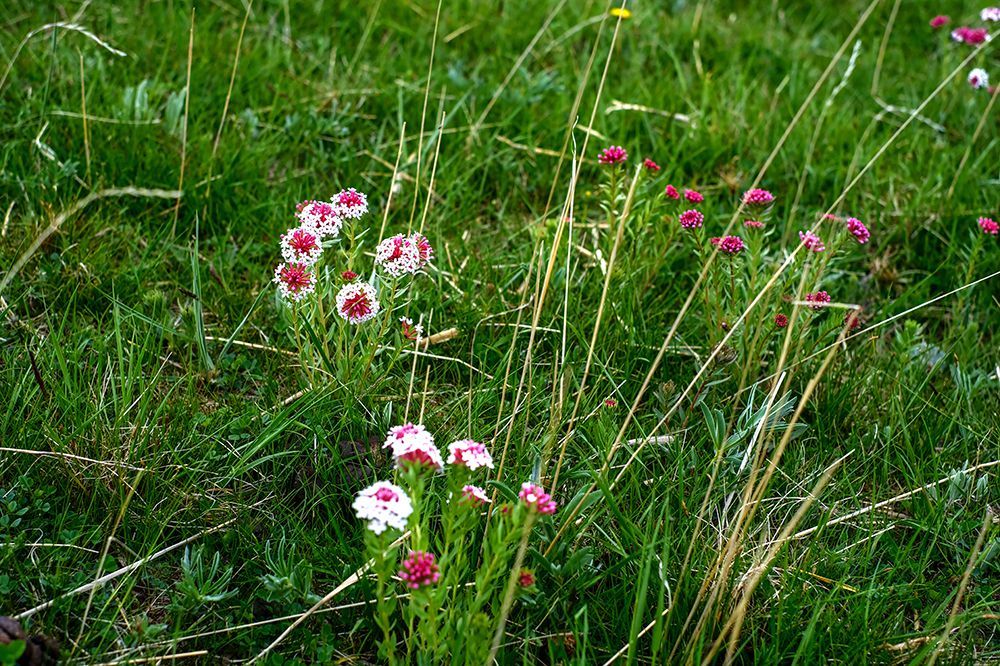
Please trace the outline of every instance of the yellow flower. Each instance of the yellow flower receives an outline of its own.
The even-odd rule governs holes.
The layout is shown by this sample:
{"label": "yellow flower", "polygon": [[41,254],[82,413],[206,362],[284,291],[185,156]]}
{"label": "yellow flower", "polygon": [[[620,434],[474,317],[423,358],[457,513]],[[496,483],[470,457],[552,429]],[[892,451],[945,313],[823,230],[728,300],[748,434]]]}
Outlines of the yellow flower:
{"label": "yellow flower", "polygon": [[610,10],[610,16],[617,17],[623,19],[628,19],[632,16],[632,12],[630,10],[620,7],[615,7]]}

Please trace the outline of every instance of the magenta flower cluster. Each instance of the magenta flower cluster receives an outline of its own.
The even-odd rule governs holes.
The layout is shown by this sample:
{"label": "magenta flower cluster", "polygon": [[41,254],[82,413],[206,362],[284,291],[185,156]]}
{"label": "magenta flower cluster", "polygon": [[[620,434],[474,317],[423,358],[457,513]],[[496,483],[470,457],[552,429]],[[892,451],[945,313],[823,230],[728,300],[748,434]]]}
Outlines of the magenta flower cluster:
{"label": "magenta flower cluster", "polygon": [[425,551],[411,551],[408,556],[402,563],[398,576],[404,582],[408,588],[415,590],[432,585],[438,582],[440,578],[440,571],[433,554]]}

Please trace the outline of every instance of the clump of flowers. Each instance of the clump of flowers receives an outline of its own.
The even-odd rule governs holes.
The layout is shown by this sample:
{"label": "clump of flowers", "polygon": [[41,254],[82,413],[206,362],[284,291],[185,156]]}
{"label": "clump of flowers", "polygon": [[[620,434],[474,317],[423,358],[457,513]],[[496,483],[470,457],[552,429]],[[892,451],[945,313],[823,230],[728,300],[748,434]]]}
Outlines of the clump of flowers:
{"label": "clump of flowers", "polygon": [[1000,7],[988,7],[981,10],[980,15],[980,20],[987,22],[995,22],[1000,21]]}
{"label": "clump of flowers", "polygon": [[620,146],[616,146],[612,145],[599,153],[598,158],[599,164],[606,165],[615,165],[622,164],[627,161],[628,155],[625,149]]}
{"label": "clump of flowers", "polygon": [[422,551],[411,551],[402,564],[402,568],[397,575],[405,583],[408,588],[415,590],[435,584],[440,580],[440,571],[433,554]]}
{"label": "clump of flowers", "polygon": [[988,217],[979,217],[977,223],[983,233],[996,236],[1000,233],[1000,224]]}
{"label": "clump of flowers", "polygon": [[343,211],[331,202],[308,200],[300,203],[296,206],[296,216],[302,228],[311,232],[322,238],[334,238],[338,236],[343,224]]}
{"label": "clump of flowers", "polygon": [[720,252],[730,256],[735,256],[744,250],[745,246],[743,239],[738,236],[728,235],[723,237],[710,238],[710,242],[718,248]]}
{"label": "clump of flowers", "polygon": [[807,293],[804,299],[810,308],[816,310],[822,309],[831,302],[831,298],[827,291],[820,291],[816,292]]}
{"label": "clump of flowers", "polygon": [[866,244],[870,238],[870,233],[866,226],[859,219],[852,217],[848,217],[845,222],[848,231],[852,234],[859,244]]}
{"label": "clump of flowers", "polygon": [[547,492],[539,485],[529,482],[524,482],[518,497],[530,508],[537,510],[540,514],[550,515],[555,513],[557,506],[555,502]]}
{"label": "clump of flowers", "polygon": [[352,188],[339,192],[333,199],[336,204],[341,215],[346,218],[353,219],[359,219],[368,212],[368,202],[367,195]]}
{"label": "clump of flowers", "polygon": [[413,506],[409,497],[400,487],[386,481],[380,481],[366,488],[358,493],[352,505],[358,518],[368,521],[367,528],[375,534],[380,535],[388,528],[402,531],[406,528],[407,520],[413,512]]}
{"label": "clump of flowers", "polygon": [[680,213],[679,220],[681,226],[686,229],[693,229],[700,228],[704,222],[704,216],[699,210],[691,209]]}
{"label": "clump of flowers", "polygon": [[643,167],[650,173],[654,173],[658,172],[662,169],[656,162],[649,158],[645,158],[643,161]]}
{"label": "clump of flowers", "polygon": [[675,200],[679,200],[681,195],[676,188],[672,184],[668,184],[665,189],[664,195],[668,198]]}
{"label": "clump of flowers", "polygon": [[[447,464],[441,460],[430,431],[424,425],[410,422],[389,428],[385,442],[400,466],[401,487],[383,480],[359,492],[353,503],[358,518],[367,522],[365,541],[374,581],[375,621],[380,629],[379,656],[388,663],[398,663],[395,652],[400,644],[408,645],[430,663],[449,663],[453,655],[462,653],[475,659],[487,655],[507,589],[517,589],[521,581],[519,550],[530,539],[535,524],[555,512],[556,502],[536,484],[524,483],[519,502],[494,504],[485,489],[468,481],[494,463],[486,446],[471,439],[459,439],[450,444]],[[398,554],[404,531],[408,549]],[[428,468],[443,472],[439,474],[423,474]],[[399,589],[407,589],[411,594],[399,596]]]}
{"label": "clump of flowers", "polygon": [[744,222],[744,226],[748,228],[755,229],[761,229],[765,227],[765,223],[762,221],[751,219],[746,219]]}
{"label": "clump of flowers", "polygon": [[825,251],[825,245],[818,235],[811,231],[800,231],[799,234],[800,239],[805,248],[813,252],[818,253]]}
{"label": "clump of flowers", "polygon": [[291,264],[300,264],[310,266],[316,263],[321,256],[323,251],[319,236],[308,228],[291,229],[285,234],[281,236],[280,245],[282,255],[285,261]]}
{"label": "clump of flowers", "polygon": [[780,313],[776,314],[773,322],[777,328],[783,328],[787,327],[789,322],[788,318],[785,314]]}
{"label": "clump of flowers", "polygon": [[938,29],[946,25],[950,22],[950,18],[945,15],[937,15],[929,21],[929,25],[934,29]]}

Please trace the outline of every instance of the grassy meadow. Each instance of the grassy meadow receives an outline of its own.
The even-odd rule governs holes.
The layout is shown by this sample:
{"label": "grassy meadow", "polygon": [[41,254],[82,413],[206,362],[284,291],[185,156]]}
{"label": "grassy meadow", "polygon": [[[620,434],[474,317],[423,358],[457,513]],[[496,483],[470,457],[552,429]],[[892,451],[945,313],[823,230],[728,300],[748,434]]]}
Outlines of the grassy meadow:
{"label": "grassy meadow", "polygon": [[[396,608],[395,660],[415,663],[968,664],[1000,660],[1000,243],[976,219],[1000,217],[998,92],[969,86],[968,71],[980,66],[1000,81],[996,42],[973,46],[948,39],[955,25],[981,25],[979,4],[957,1],[629,0],[626,14],[599,0],[4,0],[0,25],[0,613],[60,643],[62,663],[380,663],[388,660],[378,613]],[[439,444],[469,438],[487,444],[496,466],[476,474],[498,507],[530,479],[551,493],[559,509],[527,525],[512,573],[528,568],[536,582],[509,599],[506,568],[493,578],[457,577],[441,630],[458,643],[424,652],[426,608],[362,570],[372,544],[351,506],[356,493],[376,480],[401,478],[382,443],[390,427],[409,421],[426,425]],[[379,240],[418,228],[434,246],[434,259],[384,309],[383,324],[305,323],[332,293],[301,309],[283,301],[273,283],[280,235],[295,225],[296,204],[352,187],[368,194],[370,213],[352,226],[354,249],[331,260],[331,285],[349,268],[368,280]],[[505,519],[496,509],[449,548],[473,564],[489,552],[485,530]],[[702,228],[685,229],[666,185],[701,192]],[[759,229],[745,226],[741,194],[754,186],[775,194]],[[871,239],[858,244],[840,222],[849,215],[864,221]],[[439,517],[428,511],[428,530],[399,536],[439,543]],[[708,240],[728,233],[747,241],[732,257]],[[612,144],[628,150],[625,164],[599,164],[598,154]],[[464,592],[487,595],[478,615],[462,619]],[[482,620],[489,641],[462,643],[466,624]],[[803,246],[798,232],[813,229],[825,240],[824,253]],[[404,315],[424,327],[415,343],[396,329]],[[927,24],[936,13],[952,17],[944,29]],[[447,499],[439,478],[428,496]],[[810,308],[821,289],[832,302]]]}

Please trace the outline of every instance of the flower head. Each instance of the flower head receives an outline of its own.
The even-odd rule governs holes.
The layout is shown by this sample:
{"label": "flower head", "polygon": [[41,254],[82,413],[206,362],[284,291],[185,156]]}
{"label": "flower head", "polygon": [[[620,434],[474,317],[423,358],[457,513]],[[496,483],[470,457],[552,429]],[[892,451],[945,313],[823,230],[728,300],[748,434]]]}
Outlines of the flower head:
{"label": "flower head", "polygon": [[403,531],[406,527],[407,520],[414,510],[411,501],[402,488],[386,481],[380,481],[366,488],[358,493],[352,505],[358,518],[368,521],[368,528],[376,534],[380,534],[388,527]]}
{"label": "flower head", "polygon": [[408,556],[402,563],[398,576],[405,583],[407,587],[414,590],[437,583],[440,578],[440,571],[433,554],[422,551],[411,551]]}
{"label": "flower head", "polygon": [[774,321],[776,328],[783,328],[787,327],[788,323],[788,317],[781,313],[775,315]]}
{"label": "flower head", "polygon": [[400,426],[395,426],[390,429],[383,448],[391,448],[392,454],[396,461],[397,467],[401,468],[410,464],[427,467],[436,470],[443,468],[443,460],[430,432],[422,425],[407,423]]}
{"label": "flower head", "polygon": [[929,24],[932,28],[937,29],[942,27],[950,22],[950,18],[945,15],[938,15],[930,20]]}
{"label": "flower head", "polygon": [[616,146],[612,145],[599,153],[598,160],[599,164],[606,165],[615,165],[624,163],[628,157],[627,151],[620,146]]}
{"label": "flower head", "polygon": [[280,246],[282,255],[286,262],[307,265],[315,264],[322,254],[322,248],[319,237],[309,229],[303,228],[297,228],[289,230],[280,237]]}
{"label": "flower head", "polygon": [[744,242],[741,237],[729,235],[730,236],[711,238],[710,242],[714,245],[719,248],[719,251],[730,256],[734,256],[744,250],[745,246]]}
{"label": "flower head", "polygon": [[860,318],[860,309],[853,310],[849,310],[845,315],[844,324],[847,328],[849,332],[854,331],[862,325]]}
{"label": "flower head", "polygon": [[977,222],[983,233],[996,236],[1000,233],[1000,224],[988,217],[979,217]]}
{"label": "flower head", "polygon": [[337,207],[343,217],[354,219],[358,219],[368,212],[368,203],[367,196],[353,188],[349,188],[340,192],[333,198],[333,202]]}
{"label": "flower head", "polygon": [[416,246],[419,254],[420,268],[422,268],[434,258],[434,251],[427,238],[418,232],[414,232],[410,236],[411,243]]}
{"label": "flower head", "polygon": [[698,204],[704,202],[704,196],[699,192],[695,190],[687,189],[684,192],[684,198],[689,202],[694,204]]}
{"label": "flower head", "polygon": [[351,324],[359,324],[369,320],[376,316],[380,310],[380,305],[377,299],[377,293],[375,287],[366,282],[351,282],[341,288],[336,297],[336,302],[338,314]]}
{"label": "flower head", "polygon": [[964,43],[968,45],[979,45],[989,40],[990,36],[987,28],[973,28],[965,26],[952,30],[951,37],[954,41]]}
{"label": "flower head", "polygon": [[653,173],[660,172],[661,168],[656,162],[649,158],[645,158],[643,162],[643,166],[648,172]]}
{"label": "flower head", "polygon": [[967,80],[970,86],[974,89],[981,89],[989,87],[989,77],[987,72],[981,68],[975,68],[969,72]]}
{"label": "flower head", "polygon": [[358,278],[358,274],[350,270],[347,270],[341,273],[341,278],[346,281],[352,281]]}
{"label": "flower head", "polygon": [[813,293],[806,293],[805,300],[810,308],[815,310],[819,310],[825,307],[831,300],[831,298],[827,291],[820,291]]}
{"label": "flower head", "polygon": [[615,408],[618,404],[616,399],[610,397],[605,399],[603,403],[604,407],[611,409]]}
{"label": "flower head", "polygon": [[478,486],[469,484],[463,486],[462,491],[462,500],[478,507],[491,502],[491,501],[484,489]]}
{"label": "flower head", "polygon": [[530,482],[523,482],[519,497],[529,508],[536,509],[541,513],[547,515],[555,514],[556,509],[556,504],[549,494],[545,492],[541,486]]}
{"label": "flower head", "polygon": [[400,234],[384,239],[375,249],[375,261],[390,275],[394,277],[415,273],[421,268],[421,258],[419,249],[410,237],[406,237]]}
{"label": "flower head", "polygon": [[746,191],[741,199],[745,205],[756,206],[765,206],[773,203],[774,197],[772,193],[767,190],[756,188]]}
{"label": "flower head", "polygon": [[337,237],[343,224],[343,220],[337,208],[328,202],[308,200],[296,205],[297,216],[303,228],[314,233],[321,239],[325,237]]}
{"label": "flower head", "polygon": [[273,282],[277,284],[278,290],[281,296],[286,299],[297,302],[315,291],[316,277],[310,266],[299,263],[282,263],[275,268]]}
{"label": "flower head", "polygon": [[870,233],[865,224],[858,219],[853,217],[848,217],[845,222],[848,230],[855,238],[859,244],[866,244],[870,238]]}
{"label": "flower head", "polygon": [[402,326],[402,334],[405,339],[415,341],[423,334],[423,326],[420,324],[415,324],[411,318],[403,316],[399,320]]}
{"label": "flower head", "polygon": [[614,17],[620,18],[624,20],[628,19],[632,16],[632,12],[626,8],[620,7],[614,7],[609,10],[609,14]]}
{"label": "flower head", "polygon": [[470,439],[454,441],[448,445],[449,456],[447,460],[448,464],[451,464],[466,467],[470,470],[475,470],[481,467],[493,468],[493,460],[487,448],[482,444]]}
{"label": "flower head", "polygon": [[536,581],[535,577],[532,571],[528,569],[521,569],[518,575],[518,585],[522,588],[530,588],[534,586]]}
{"label": "flower head", "polygon": [[677,189],[672,185],[668,184],[665,189],[664,193],[666,197],[675,200],[679,200],[680,195]]}
{"label": "flower head", "polygon": [[691,229],[700,228],[704,222],[704,215],[696,210],[693,209],[684,211],[680,214],[679,219],[681,226],[686,229]]}
{"label": "flower head", "polygon": [[817,253],[823,252],[825,250],[825,246],[820,237],[811,231],[799,231],[799,236],[802,243],[807,249]]}
{"label": "flower head", "polygon": [[744,220],[744,226],[748,228],[759,229],[764,228],[765,224],[762,221],[750,219]]}
{"label": "flower head", "polygon": [[987,22],[995,22],[1000,21],[1000,7],[988,7],[981,10],[980,15],[980,20]]}

